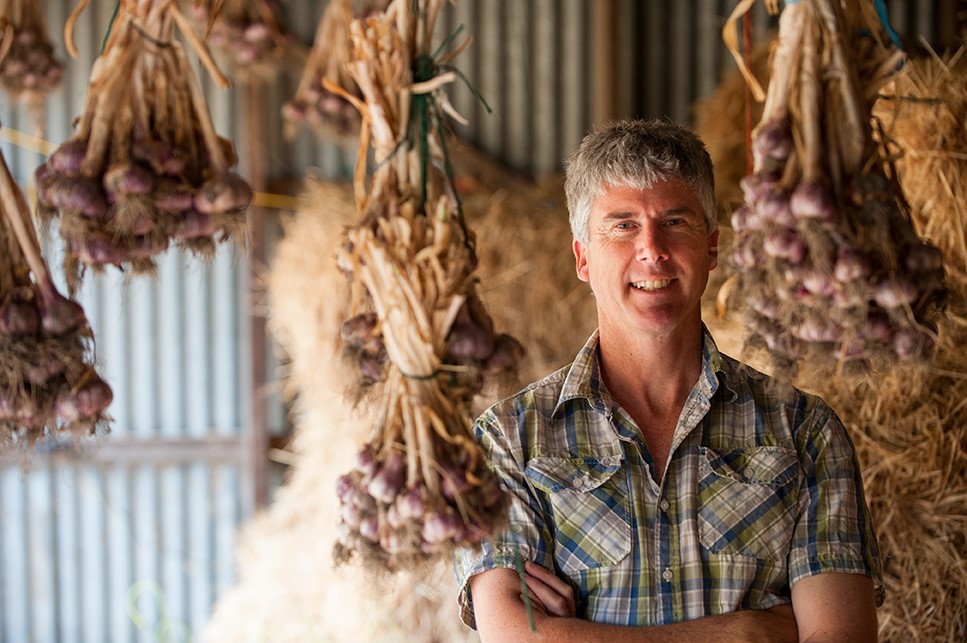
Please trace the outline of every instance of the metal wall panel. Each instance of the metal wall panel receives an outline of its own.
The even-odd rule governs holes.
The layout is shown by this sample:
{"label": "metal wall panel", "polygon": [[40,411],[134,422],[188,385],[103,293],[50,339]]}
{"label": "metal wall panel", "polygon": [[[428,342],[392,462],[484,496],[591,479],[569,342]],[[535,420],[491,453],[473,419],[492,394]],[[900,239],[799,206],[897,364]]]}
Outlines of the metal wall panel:
{"label": "metal wall panel", "polygon": [[[25,472],[10,460],[0,462],[0,640],[8,643],[168,641],[187,640],[202,629],[216,598],[234,582],[234,543],[237,529],[252,513],[248,435],[251,429],[250,261],[232,246],[221,246],[211,263],[172,250],[161,257],[156,278],[130,277],[114,269],[87,276],[77,296],[88,316],[95,335],[100,372],[114,389],[111,431],[80,457],[36,454]],[[48,98],[43,137],[57,144],[73,135],[72,120],[81,112],[90,71],[116,3],[106,0],[92,1],[74,30],[80,59],[69,60],[60,41],[63,25],[75,3],[65,0],[47,0],[45,18],[67,72],[61,87]],[[237,89],[219,91],[201,73],[216,131],[238,142],[244,137]],[[44,155],[4,142],[2,150],[16,178],[25,186]],[[35,134],[35,124],[25,107],[4,101],[0,106],[3,127]],[[259,143],[279,174],[295,171],[273,130]],[[53,273],[60,273],[63,250],[55,233],[43,243]],[[280,90],[266,93],[267,103],[283,100]],[[283,413],[274,407],[271,415],[277,422]]]}
{"label": "metal wall panel", "polygon": [[[469,127],[455,126],[459,135],[515,168],[529,173],[558,172],[564,159],[594,124],[591,109],[593,82],[593,1],[613,3],[615,15],[616,116],[665,117],[685,123],[692,122],[694,101],[713,92],[723,73],[735,66],[722,41],[722,26],[736,4],[736,0],[524,0],[464,0],[446,14],[443,27],[447,34],[462,23],[475,42],[455,63],[494,110],[488,115],[466,86],[458,82],[452,92],[456,108],[471,121]],[[937,43],[939,6],[951,4],[949,0],[892,0],[888,5],[891,23],[910,46],[923,37],[938,47],[953,43]],[[756,39],[766,38],[777,22],[759,1],[753,8],[753,31]]]}
{"label": "metal wall panel", "polygon": [[468,83],[480,94],[492,110],[490,114],[464,82],[456,82],[452,91],[454,105],[471,123],[467,126],[454,126],[458,136],[489,152],[510,166],[528,173],[558,171],[565,154],[578,142],[590,123],[589,79],[591,42],[588,28],[592,7],[588,0],[471,0],[459,3],[445,13],[440,29],[443,36],[463,25],[465,34],[473,37],[473,44],[453,63],[466,74]]}

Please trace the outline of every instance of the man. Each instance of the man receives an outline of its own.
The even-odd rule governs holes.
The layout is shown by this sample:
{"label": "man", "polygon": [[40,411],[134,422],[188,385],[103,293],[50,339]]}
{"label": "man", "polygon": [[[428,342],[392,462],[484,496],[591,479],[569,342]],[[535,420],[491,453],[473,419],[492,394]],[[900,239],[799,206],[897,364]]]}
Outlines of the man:
{"label": "man", "polygon": [[[573,363],[489,409],[477,420],[476,435],[511,499],[508,527],[477,551],[463,551],[456,561],[463,619],[485,640],[609,641],[724,640],[874,641],[877,629],[875,588],[880,575],[877,548],[852,445],[837,416],[819,399],[772,380],[718,352],[701,319],[701,297],[718,258],[712,163],[703,145],[690,131],[661,120],[614,123],[586,137],[566,166],[566,190],[578,278],[589,283],[595,298],[599,326]],[[526,596],[515,567],[525,560]]]}

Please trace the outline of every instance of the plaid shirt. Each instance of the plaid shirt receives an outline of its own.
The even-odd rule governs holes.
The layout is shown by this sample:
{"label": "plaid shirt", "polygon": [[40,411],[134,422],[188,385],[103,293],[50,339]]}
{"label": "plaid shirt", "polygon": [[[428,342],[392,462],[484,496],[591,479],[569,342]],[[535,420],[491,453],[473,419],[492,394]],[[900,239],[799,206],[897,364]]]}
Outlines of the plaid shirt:
{"label": "plaid shirt", "polygon": [[473,574],[494,568],[515,568],[518,555],[552,569],[574,587],[579,618],[624,625],[660,625],[743,609],[764,609],[790,602],[790,586],[802,578],[827,571],[859,573],[873,577],[883,600],[878,552],[853,446],[839,418],[821,399],[784,385],[720,353],[706,331],[702,374],[686,401],[675,430],[667,471],[659,485],[652,475],[655,465],[635,423],[611,398],[600,377],[596,332],[571,364],[489,409],[476,421],[476,435],[511,499],[508,527],[478,549],[460,551],[455,560],[462,620],[475,628],[468,580]]}

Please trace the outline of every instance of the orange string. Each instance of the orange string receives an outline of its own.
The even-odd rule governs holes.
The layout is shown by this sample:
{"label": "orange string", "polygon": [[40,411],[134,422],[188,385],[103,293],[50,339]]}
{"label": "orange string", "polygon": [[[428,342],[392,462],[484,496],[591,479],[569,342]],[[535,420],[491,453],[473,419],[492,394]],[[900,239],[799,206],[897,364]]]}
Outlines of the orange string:
{"label": "orange string", "polygon": [[[751,89],[747,82],[744,86],[745,110],[745,126],[747,175],[751,175],[754,170],[754,160],[752,150],[752,100]],[[743,55],[747,68],[751,68],[752,33],[751,14],[751,8],[743,17]]]}

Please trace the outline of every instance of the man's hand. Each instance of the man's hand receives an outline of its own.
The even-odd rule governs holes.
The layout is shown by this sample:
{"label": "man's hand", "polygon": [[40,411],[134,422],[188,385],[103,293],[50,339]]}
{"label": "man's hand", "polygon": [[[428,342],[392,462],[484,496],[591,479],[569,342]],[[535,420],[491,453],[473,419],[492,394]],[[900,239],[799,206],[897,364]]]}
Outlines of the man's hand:
{"label": "man's hand", "polygon": [[543,567],[531,561],[525,561],[525,579],[532,608],[541,611],[548,616],[571,617],[576,617],[576,608],[573,589],[570,585]]}

